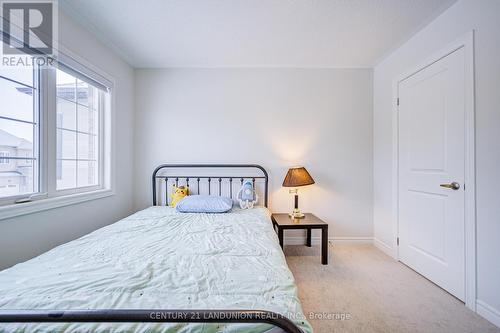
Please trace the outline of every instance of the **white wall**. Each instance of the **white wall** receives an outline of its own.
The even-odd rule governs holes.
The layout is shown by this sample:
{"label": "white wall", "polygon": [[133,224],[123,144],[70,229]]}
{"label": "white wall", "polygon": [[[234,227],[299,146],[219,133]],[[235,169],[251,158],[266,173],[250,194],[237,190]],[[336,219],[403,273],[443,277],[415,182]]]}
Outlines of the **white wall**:
{"label": "white wall", "polygon": [[281,185],[288,166],[305,165],[316,181],[315,185],[300,189],[300,206],[303,211],[313,212],[330,223],[330,237],[372,237],[372,70],[366,69],[340,70],[324,69],[206,69],[136,70],[136,127],[135,152],[136,170],[135,207],[142,208],[150,205],[151,192],[150,175],[155,166],[162,163],[259,163],[270,172],[270,208],[277,213],[291,211],[293,197]]}
{"label": "white wall", "polygon": [[394,250],[396,223],[391,217],[392,209],[392,116],[391,112],[393,100],[392,83],[396,77],[438,51],[442,47],[474,29],[475,33],[475,78],[476,100],[476,152],[477,184],[477,287],[478,311],[500,326],[500,265],[498,259],[500,252],[500,191],[500,103],[500,0],[463,0],[458,2],[379,64],[374,70],[374,229],[376,238]]}
{"label": "white wall", "polygon": [[116,195],[106,198],[75,205],[0,221],[0,269],[6,268],[16,263],[29,259],[58,245],[74,239],[100,227],[111,223],[129,214],[132,209],[133,145],[133,100],[134,78],[132,68],[80,26],[71,21],[64,13],[60,11],[59,20],[59,42],[74,53],[113,76],[116,80],[115,92],[116,96],[116,121],[115,125],[116,153]]}

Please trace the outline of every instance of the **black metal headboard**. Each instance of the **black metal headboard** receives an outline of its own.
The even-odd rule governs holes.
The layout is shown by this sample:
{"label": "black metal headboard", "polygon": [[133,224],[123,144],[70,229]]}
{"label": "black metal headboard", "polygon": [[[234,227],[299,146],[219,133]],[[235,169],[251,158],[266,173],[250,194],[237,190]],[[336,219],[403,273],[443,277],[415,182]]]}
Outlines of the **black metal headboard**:
{"label": "black metal headboard", "polygon": [[[264,205],[268,207],[268,173],[262,166],[255,164],[164,164],[157,167],[154,171],[152,175],[153,203],[154,206],[158,205],[158,185],[162,180],[168,197],[168,193],[169,184],[179,186],[179,184],[187,185],[192,191],[194,186],[196,194],[200,194],[200,182],[206,181],[208,192],[207,194],[212,194],[222,195],[222,186],[228,187],[229,191],[229,197],[233,198],[233,180],[239,181],[242,185],[244,179],[252,179],[254,186],[257,180],[264,180]],[[258,170],[261,175],[203,175],[161,174],[161,172],[170,169],[232,169],[233,171],[237,169]],[[212,180],[216,184],[215,192],[212,193]],[[168,198],[165,204],[168,205]]]}

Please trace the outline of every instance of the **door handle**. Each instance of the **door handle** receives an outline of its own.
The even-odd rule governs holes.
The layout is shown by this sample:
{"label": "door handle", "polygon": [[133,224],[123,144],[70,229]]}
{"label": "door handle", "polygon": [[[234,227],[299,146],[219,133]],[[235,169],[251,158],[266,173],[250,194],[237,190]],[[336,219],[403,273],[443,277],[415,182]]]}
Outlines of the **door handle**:
{"label": "door handle", "polygon": [[457,182],[451,182],[453,183],[445,184],[440,184],[440,186],[448,189],[456,190],[460,189],[460,184]]}

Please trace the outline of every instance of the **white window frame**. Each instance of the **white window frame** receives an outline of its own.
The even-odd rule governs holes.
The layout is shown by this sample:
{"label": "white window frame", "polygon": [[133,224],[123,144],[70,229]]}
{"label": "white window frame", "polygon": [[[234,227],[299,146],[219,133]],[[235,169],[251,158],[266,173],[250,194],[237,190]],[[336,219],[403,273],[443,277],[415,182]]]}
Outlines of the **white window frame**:
{"label": "white window frame", "polygon": [[114,182],[114,116],[115,96],[114,92],[115,82],[113,77],[63,46],[59,43],[58,59],[68,67],[100,83],[108,88],[107,98],[102,98],[102,105],[104,112],[100,112],[99,127],[99,185],[63,190],[56,190],[56,140],[56,108],[57,102],[56,98],[55,69],[41,69],[39,73],[39,89],[46,92],[40,94],[39,102],[39,145],[37,153],[39,157],[39,173],[40,177],[36,179],[39,185],[39,192],[32,195],[22,195],[0,199],[0,220],[33,213],[111,196],[115,194]]}
{"label": "white window frame", "polygon": [[[106,133],[104,125],[103,127],[104,118],[104,114],[108,111],[106,105],[106,96],[100,94],[99,99],[99,117],[98,122],[99,126],[97,135],[99,139],[99,148],[98,165],[99,169],[98,176],[99,176],[98,185],[92,185],[83,187],[79,187],[57,190],[57,173],[51,172],[48,176],[49,193],[54,197],[65,196],[73,194],[95,191],[103,189],[105,181],[105,166],[104,168],[105,154],[104,152],[105,148],[104,144]],[[55,71],[50,71],[48,77],[49,83],[47,88],[50,96],[56,96],[56,75]],[[50,133],[57,135],[56,122],[56,118],[54,121],[50,121],[50,125],[48,127]],[[55,155],[49,154],[48,159],[57,161],[57,156]],[[55,107],[57,104],[57,96],[56,98]],[[57,148],[57,137],[55,143]],[[110,93],[108,90],[108,96]]]}

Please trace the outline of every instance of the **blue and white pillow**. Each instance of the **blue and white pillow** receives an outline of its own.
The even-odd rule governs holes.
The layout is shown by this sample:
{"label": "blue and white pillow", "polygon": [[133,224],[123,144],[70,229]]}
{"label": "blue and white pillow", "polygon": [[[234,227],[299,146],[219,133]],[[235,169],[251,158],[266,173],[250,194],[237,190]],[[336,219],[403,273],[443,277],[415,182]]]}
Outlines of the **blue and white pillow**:
{"label": "blue and white pillow", "polygon": [[176,208],[177,211],[183,213],[223,213],[227,212],[232,209],[233,204],[233,200],[230,198],[218,196],[204,195],[190,195],[181,200],[177,205]]}

